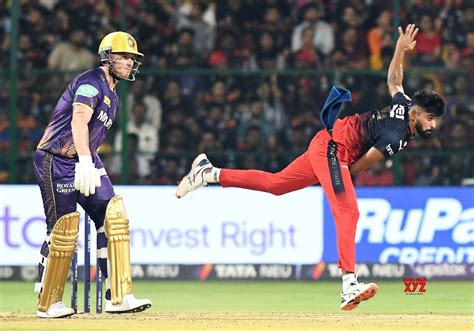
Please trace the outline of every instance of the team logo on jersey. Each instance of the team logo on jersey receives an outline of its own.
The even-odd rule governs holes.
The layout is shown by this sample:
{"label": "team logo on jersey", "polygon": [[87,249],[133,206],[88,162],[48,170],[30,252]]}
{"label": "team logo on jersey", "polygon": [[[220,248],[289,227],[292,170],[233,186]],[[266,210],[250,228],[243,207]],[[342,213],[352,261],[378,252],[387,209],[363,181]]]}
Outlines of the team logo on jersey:
{"label": "team logo on jersey", "polygon": [[106,96],[104,96],[104,102],[109,108],[111,104],[111,103],[110,99]]}
{"label": "team logo on jersey", "polygon": [[76,95],[80,95],[86,97],[93,97],[97,95],[98,95],[99,91],[93,86],[89,84],[84,84],[80,86],[79,86],[76,92]]}
{"label": "team logo on jersey", "polygon": [[400,119],[404,119],[404,117],[406,110],[404,105],[397,104],[393,106],[390,112],[390,117]]}

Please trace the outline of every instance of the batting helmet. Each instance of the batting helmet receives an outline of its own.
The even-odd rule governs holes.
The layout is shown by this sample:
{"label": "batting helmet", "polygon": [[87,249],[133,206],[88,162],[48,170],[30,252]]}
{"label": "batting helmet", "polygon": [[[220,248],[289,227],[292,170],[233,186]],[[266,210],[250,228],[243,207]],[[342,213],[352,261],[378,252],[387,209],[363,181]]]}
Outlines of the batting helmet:
{"label": "batting helmet", "polygon": [[[107,34],[102,40],[99,46],[98,52],[100,59],[101,64],[105,62],[111,63],[110,54],[113,53],[126,53],[131,54],[142,57],[144,55],[139,52],[136,40],[129,34],[121,31],[118,31]],[[117,77],[121,79],[125,79],[133,81],[135,78],[135,76],[138,72],[138,68],[141,63],[134,59],[134,64],[129,78]]]}

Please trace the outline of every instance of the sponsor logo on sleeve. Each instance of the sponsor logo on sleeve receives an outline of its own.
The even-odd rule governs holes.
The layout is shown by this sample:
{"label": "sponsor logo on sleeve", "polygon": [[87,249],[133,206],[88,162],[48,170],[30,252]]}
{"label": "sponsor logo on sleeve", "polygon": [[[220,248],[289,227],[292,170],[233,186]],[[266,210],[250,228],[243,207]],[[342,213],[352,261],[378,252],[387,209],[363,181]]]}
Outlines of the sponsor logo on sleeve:
{"label": "sponsor logo on sleeve", "polygon": [[97,95],[98,95],[99,91],[93,86],[89,84],[84,84],[80,86],[79,87],[76,92],[76,95],[78,95],[86,97],[93,97]]}

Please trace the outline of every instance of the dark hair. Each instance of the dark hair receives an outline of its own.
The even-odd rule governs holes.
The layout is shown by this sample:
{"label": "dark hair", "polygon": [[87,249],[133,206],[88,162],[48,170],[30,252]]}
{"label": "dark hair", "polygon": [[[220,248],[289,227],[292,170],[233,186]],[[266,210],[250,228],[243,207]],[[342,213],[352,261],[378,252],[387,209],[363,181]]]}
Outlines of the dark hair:
{"label": "dark hair", "polygon": [[429,113],[437,117],[441,117],[445,111],[446,104],[443,98],[437,93],[433,91],[421,90],[414,93],[412,100],[413,100],[413,105],[417,105],[425,109]]}
{"label": "dark hair", "polygon": [[206,10],[207,10],[208,6],[204,1],[198,1],[196,2],[195,3],[195,4],[199,9],[202,15]]}
{"label": "dark hair", "polygon": [[128,139],[130,143],[131,142],[135,144],[138,144],[139,138],[137,134],[133,133],[129,133],[128,135]]}
{"label": "dark hair", "polygon": [[179,37],[184,34],[189,34],[193,37],[194,37],[195,33],[193,29],[188,27],[185,27],[181,29],[178,32],[178,37]]}

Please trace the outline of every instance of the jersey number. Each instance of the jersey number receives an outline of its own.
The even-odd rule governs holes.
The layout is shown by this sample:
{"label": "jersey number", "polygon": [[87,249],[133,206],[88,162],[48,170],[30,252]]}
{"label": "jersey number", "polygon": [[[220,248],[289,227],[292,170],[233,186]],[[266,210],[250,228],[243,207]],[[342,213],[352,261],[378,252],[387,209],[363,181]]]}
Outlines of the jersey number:
{"label": "jersey number", "polygon": [[[386,147],[386,149],[390,156],[392,156],[394,153],[393,149],[391,145],[392,144],[388,144]],[[400,140],[399,143],[398,151],[402,150],[407,144],[407,141],[403,142],[403,140]]]}
{"label": "jersey number", "polygon": [[401,139],[399,142],[399,145],[400,143],[398,151],[402,150],[407,144],[406,140],[404,143]]}
{"label": "jersey number", "polygon": [[390,117],[398,119],[404,119],[405,110],[405,106],[401,105],[394,105],[391,110],[390,113]]}

